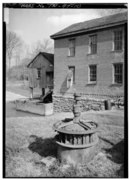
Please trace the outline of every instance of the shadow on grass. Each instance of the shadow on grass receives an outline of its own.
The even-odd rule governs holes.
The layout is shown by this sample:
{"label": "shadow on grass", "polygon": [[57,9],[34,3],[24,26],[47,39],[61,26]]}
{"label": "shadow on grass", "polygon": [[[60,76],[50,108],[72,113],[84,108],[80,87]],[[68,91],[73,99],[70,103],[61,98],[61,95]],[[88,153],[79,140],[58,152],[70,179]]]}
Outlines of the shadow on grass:
{"label": "shadow on grass", "polygon": [[108,157],[110,160],[118,164],[124,163],[124,140],[121,141],[115,145],[113,145],[113,147],[109,149],[103,149],[105,150],[108,155],[109,153]]}
{"label": "shadow on grass", "polygon": [[104,149],[108,155],[107,154],[108,159],[109,159],[114,162],[118,164],[121,164],[121,166],[119,170],[118,169],[117,173],[120,177],[124,177],[124,140],[121,141],[115,145],[113,145],[113,147],[109,149]]}
{"label": "shadow on grass", "polygon": [[30,145],[28,147],[31,151],[37,153],[41,156],[45,157],[49,156],[53,156],[56,157],[57,151],[57,146],[55,142],[54,138],[48,138],[44,139],[40,137],[34,136],[36,135],[31,135],[29,141],[30,141]]}

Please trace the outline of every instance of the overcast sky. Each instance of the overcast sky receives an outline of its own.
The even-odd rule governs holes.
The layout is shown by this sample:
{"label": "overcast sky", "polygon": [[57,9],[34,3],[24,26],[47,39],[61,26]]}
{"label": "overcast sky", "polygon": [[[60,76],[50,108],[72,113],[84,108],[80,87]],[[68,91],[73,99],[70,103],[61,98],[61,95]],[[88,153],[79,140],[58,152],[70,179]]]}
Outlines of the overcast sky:
{"label": "overcast sky", "polygon": [[5,17],[7,24],[7,29],[11,31],[13,31],[20,35],[24,41],[28,44],[32,44],[39,40],[41,40],[45,38],[50,38],[50,34],[51,35],[70,25],[74,23],[96,18],[102,16],[98,12],[97,10],[91,9],[13,9],[11,8],[5,11]]}

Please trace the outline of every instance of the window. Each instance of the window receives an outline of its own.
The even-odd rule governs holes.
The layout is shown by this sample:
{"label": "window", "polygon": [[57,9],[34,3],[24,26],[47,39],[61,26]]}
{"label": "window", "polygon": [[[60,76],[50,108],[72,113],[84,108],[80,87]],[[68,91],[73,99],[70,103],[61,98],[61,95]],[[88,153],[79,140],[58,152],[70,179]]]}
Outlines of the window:
{"label": "window", "polygon": [[69,42],[69,52],[68,56],[75,56],[75,39],[70,39]]}
{"label": "window", "polygon": [[114,31],[114,50],[122,50],[122,31],[120,30],[116,31]]}
{"label": "window", "polygon": [[97,52],[97,35],[91,35],[90,38],[90,53],[92,54],[96,54]]}
{"label": "window", "polygon": [[70,75],[73,77],[71,77],[72,79],[72,83],[75,83],[75,68],[76,67],[72,66],[67,67],[69,68]]}
{"label": "window", "polygon": [[38,79],[42,78],[41,77],[41,68],[39,68],[37,69]]}
{"label": "window", "polygon": [[97,66],[95,65],[90,65],[89,68],[89,82],[94,82],[92,83],[96,82],[97,78]]}
{"label": "window", "polygon": [[114,83],[118,84],[122,84],[123,78],[123,64],[119,63],[118,64],[114,64]]}
{"label": "window", "polygon": [[46,72],[46,81],[47,85],[49,85],[53,84],[53,72]]}

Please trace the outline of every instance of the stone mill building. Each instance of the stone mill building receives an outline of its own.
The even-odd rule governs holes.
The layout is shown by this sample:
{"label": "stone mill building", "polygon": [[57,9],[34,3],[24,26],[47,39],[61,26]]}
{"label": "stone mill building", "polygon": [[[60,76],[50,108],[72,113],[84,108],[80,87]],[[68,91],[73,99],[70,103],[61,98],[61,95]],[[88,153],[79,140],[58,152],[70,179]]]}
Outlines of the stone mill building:
{"label": "stone mill building", "polygon": [[52,35],[51,38],[54,39],[54,49],[55,47],[54,56],[54,93],[53,97],[54,105],[59,112],[61,109],[64,111],[71,109],[71,103],[72,105],[71,97],[74,92],[80,93],[82,96],[86,97],[87,101],[86,103],[88,104],[90,99],[102,104],[101,102],[105,99],[111,98],[112,99],[118,96],[124,96],[124,72],[125,62],[127,62],[126,55],[127,51],[125,45],[126,45],[127,21],[127,12],[116,14],[108,16],[79,23],[74,24],[64,29],[59,32]]}

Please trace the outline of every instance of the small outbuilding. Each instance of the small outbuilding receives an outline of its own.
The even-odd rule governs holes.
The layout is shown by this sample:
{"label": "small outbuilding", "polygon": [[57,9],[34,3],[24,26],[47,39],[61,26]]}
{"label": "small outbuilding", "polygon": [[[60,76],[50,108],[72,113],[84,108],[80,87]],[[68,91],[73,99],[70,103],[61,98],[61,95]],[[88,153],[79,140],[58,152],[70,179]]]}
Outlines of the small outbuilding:
{"label": "small outbuilding", "polygon": [[42,89],[42,95],[46,94],[45,93],[45,89],[47,88],[49,88],[53,89],[53,82],[54,66],[54,54],[44,52],[40,52],[27,66],[28,68],[35,69],[37,72],[37,78],[36,78],[38,86]]}

